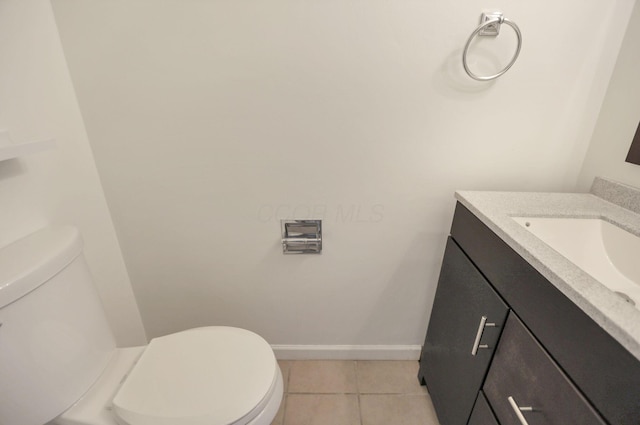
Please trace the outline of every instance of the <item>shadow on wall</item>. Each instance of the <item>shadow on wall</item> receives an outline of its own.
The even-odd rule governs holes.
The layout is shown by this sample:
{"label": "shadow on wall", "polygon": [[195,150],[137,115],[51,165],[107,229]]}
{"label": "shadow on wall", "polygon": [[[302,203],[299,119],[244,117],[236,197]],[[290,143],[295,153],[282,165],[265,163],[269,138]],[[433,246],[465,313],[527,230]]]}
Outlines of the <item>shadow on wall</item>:
{"label": "shadow on wall", "polygon": [[0,181],[9,180],[16,177],[26,174],[28,170],[19,159],[10,159],[0,162]]}
{"label": "shadow on wall", "polygon": [[625,161],[633,164],[640,165],[640,122],[638,126],[628,154]]}
{"label": "shadow on wall", "polygon": [[[433,73],[432,87],[447,98],[468,101],[469,99],[469,94],[486,92],[496,84],[496,80],[479,83],[466,74],[462,66],[462,48],[452,52],[446,58],[440,68],[440,72]],[[501,67],[500,60],[488,49],[483,48],[479,50],[485,59],[489,57],[497,70]]]}
{"label": "shadow on wall", "polygon": [[[361,336],[374,335],[382,330],[386,330],[386,335],[382,335],[379,343],[390,344],[406,344],[407,340],[400,340],[394,341],[394,334],[400,333],[389,327],[389,317],[396,316],[394,322],[404,324],[408,327],[414,327],[418,322],[418,334],[414,335],[418,344],[422,344],[435,294],[446,238],[441,232],[416,234],[404,253],[402,259],[384,287],[383,291],[377,294],[376,301],[360,333]],[[410,276],[407,276],[407,272],[416,269],[416,267],[424,268],[428,275],[420,290],[417,292]],[[397,312],[402,312],[404,317],[397,318]],[[412,300],[413,305],[408,305],[406,300]],[[429,256],[423,253],[432,251]],[[420,308],[424,305],[430,306],[427,308]]]}

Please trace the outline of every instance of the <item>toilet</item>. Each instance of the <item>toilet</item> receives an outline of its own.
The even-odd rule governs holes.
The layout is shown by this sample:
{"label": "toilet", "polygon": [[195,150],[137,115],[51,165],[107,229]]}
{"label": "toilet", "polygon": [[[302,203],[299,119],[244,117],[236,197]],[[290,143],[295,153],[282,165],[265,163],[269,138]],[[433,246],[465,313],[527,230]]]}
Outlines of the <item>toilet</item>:
{"label": "toilet", "polygon": [[117,348],[82,252],[82,241],[78,230],[70,225],[45,228],[0,249],[0,395],[0,425],[269,425],[277,413],[283,394],[282,375],[270,345],[257,334],[243,329],[221,326],[200,327],[156,338],[146,346]]}

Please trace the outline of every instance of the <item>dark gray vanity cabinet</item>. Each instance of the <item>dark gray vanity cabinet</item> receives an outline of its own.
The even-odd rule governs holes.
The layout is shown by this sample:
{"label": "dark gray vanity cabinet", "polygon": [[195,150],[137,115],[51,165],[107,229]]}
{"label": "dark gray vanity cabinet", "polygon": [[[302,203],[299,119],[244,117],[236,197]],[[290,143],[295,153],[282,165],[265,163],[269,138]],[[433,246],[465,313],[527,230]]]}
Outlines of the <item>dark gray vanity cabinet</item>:
{"label": "dark gray vanity cabinet", "polygon": [[508,311],[507,306],[453,240],[449,238],[447,244],[429,327],[421,355],[419,377],[421,381],[426,383],[442,425],[466,425],[487,371]]}
{"label": "dark gray vanity cabinet", "polygon": [[496,418],[484,395],[483,391],[478,392],[478,396],[469,420],[468,425],[500,425]]}
{"label": "dark gray vanity cabinet", "polygon": [[544,424],[554,424],[607,425],[525,327],[515,314],[510,313],[503,332],[490,369],[483,387],[483,391],[501,425],[522,425],[522,419],[518,418],[518,412],[529,425]]}
{"label": "dark gray vanity cabinet", "polygon": [[[524,420],[530,425],[640,425],[640,362],[464,206],[458,204],[456,209],[420,363],[419,379],[426,384],[442,425],[522,425]],[[479,328],[478,320],[484,315],[498,326],[485,329],[479,345],[488,345],[469,361],[474,338]],[[477,307],[486,301],[481,293],[491,293],[501,303],[502,319],[498,313],[495,319]],[[521,411],[522,419],[514,412],[520,407],[531,407],[532,411]],[[495,338],[499,338],[495,355],[491,355],[496,343]],[[486,356],[482,362],[474,362],[478,356]]]}

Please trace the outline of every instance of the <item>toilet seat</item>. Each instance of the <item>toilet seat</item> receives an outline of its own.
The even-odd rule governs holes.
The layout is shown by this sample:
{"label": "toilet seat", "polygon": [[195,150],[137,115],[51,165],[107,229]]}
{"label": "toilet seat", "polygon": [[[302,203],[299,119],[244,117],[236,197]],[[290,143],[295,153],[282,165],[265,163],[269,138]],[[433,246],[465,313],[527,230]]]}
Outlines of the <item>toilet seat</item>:
{"label": "toilet seat", "polygon": [[273,352],[268,343],[258,335],[243,329],[227,327],[203,327],[189,330],[153,339],[129,374],[113,399],[113,410],[118,419],[129,425],[225,425],[246,424],[259,414],[274,393],[280,372]]}

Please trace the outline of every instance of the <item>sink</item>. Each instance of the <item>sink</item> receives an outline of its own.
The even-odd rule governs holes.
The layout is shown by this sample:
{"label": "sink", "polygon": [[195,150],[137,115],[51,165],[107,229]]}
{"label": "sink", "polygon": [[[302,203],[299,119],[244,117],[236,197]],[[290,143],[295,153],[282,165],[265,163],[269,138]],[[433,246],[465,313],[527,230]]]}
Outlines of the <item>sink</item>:
{"label": "sink", "polygon": [[638,255],[640,251],[640,237],[602,219],[596,218],[553,218],[531,217],[511,217],[519,224],[534,235],[623,299],[640,310],[640,261]]}

